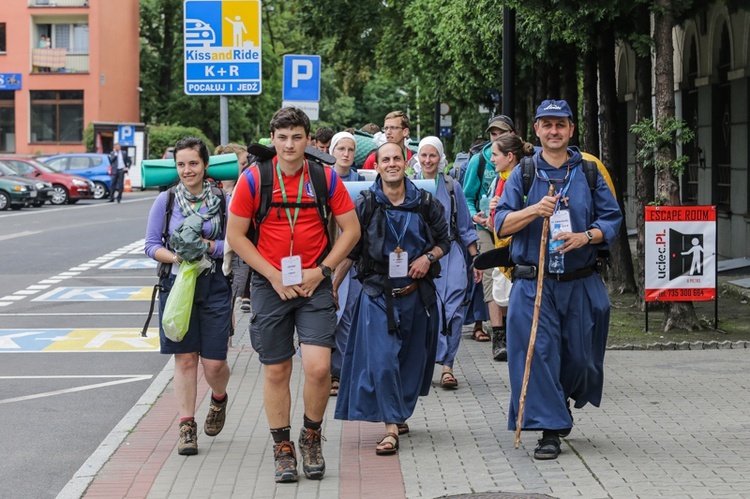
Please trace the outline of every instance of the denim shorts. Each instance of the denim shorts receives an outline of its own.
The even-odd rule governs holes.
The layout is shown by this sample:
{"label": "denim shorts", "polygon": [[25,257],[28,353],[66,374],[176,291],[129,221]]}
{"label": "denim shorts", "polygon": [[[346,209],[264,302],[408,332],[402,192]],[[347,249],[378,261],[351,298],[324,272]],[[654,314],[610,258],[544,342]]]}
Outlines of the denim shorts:
{"label": "denim shorts", "polygon": [[[185,336],[181,342],[174,342],[166,338],[160,321],[160,335],[161,353],[166,354],[191,353],[196,352],[203,358],[214,360],[226,360],[231,322],[231,289],[228,281],[221,271],[221,262],[217,260],[216,271],[207,270],[197,278],[193,305],[188,330]],[[171,274],[160,281],[162,288],[159,294],[159,313],[161,318],[170,291],[177,275]]]}
{"label": "denim shorts", "polygon": [[300,297],[284,301],[273,288],[269,281],[257,273],[252,273],[251,302],[253,314],[250,325],[250,336],[253,349],[258,353],[261,364],[276,364],[284,362],[295,354],[294,333],[296,329],[300,344],[308,344],[331,348],[335,348],[334,334],[337,322],[335,302],[333,298],[331,281],[329,277],[322,281],[311,297]]}

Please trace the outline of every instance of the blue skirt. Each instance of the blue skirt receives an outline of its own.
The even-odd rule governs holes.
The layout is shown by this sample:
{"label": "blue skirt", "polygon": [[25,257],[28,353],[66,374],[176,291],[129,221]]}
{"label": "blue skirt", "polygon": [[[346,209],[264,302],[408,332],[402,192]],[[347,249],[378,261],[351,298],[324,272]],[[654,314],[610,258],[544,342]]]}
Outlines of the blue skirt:
{"label": "blue skirt", "polygon": [[393,423],[404,423],[413,413],[419,396],[428,395],[431,384],[436,352],[438,321],[437,303],[430,306],[428,312],[422,303],[418,291],[394,300],[394,317],[398,326],[398,333],[389,333],[384,296],[371,297],[363,292],[357,305],[345,352],[335,413],[335,419]]}

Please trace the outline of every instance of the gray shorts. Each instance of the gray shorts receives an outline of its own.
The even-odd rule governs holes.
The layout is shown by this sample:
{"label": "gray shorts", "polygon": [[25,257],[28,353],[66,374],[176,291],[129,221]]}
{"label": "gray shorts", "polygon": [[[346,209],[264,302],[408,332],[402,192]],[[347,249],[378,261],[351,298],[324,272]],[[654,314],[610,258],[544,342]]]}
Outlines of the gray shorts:
{"label": "gray shorts", "polygon": [[327,278],[322,281],[311,297],[297,298],[285,301],[280,298],[268,280],[253,272],[251,284],[251,304],[253,313],[249,327],[252,347],[258,354],[262,364],[277,364],[286,361],[295,354],[294,333],[296,329],[300,344],[307,344],[335,348],[334,334],[337,322],[335,302],[333,298],[331,278]]}

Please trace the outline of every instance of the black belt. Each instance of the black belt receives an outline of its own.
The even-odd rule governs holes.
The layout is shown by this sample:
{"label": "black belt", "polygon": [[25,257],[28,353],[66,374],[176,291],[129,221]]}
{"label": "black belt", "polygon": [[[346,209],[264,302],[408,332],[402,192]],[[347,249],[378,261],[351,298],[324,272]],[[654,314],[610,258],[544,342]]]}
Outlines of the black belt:
{"label": "black belt", "polygon": [[[562,282],[567,282],[591,276],[596,270],[594,266],[577,270],[560,274],[554,274],[547,272],[544,273],[544,277],[553,279]],[[538,270],[536,266],[524,265],[516,265],[512,272],[512,279],[536,279]]]}

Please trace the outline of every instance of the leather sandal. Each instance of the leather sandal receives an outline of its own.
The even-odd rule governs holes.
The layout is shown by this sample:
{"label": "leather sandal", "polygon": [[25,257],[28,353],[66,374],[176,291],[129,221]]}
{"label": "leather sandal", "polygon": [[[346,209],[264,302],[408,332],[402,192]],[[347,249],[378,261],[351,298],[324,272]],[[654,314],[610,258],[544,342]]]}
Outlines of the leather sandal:
{"label": "leather sandal", "polygon": [[560,439],[557,432],[544,431],[542,438],[538,440],[538,444],[534,451],[534,458],[538,460],[547,460],[556,459],[561,452],[560,445]]}
{"label": "leather sandal", "polygon": [[455,377],[452,372],[444,371],[441,376],[440,386],[445,389],[453,389],[458,387],[458,383]]}
{"label": "leather sandal", "polygon": [[408,424],[406,423],[399,423],[398,425],[397,423],[398,430],[398,434],[401,435],[409,433],[410,429]]}
{"label": "leather sandal", "polygon": [[330,396],[336,397],[338,395],[340,382],[338,378],[332,377],[331,381]]}
{"label": "leather sandal", "polygon": [[[389,455],[394,454],[398,451],[399,447],[399,439],[398,434],[392,432],[388,432],[378,443],[376,449],[376,455]],[[391,445],[387,448],[378,448],[382,445]],[[393,442],[386,440],[388,439],[393,439]]]}
{"label": "leather sandal", "polygon": [[475,330],[474,328],[472,335],[472,339],[478,342],[487,342],[491,340],[490,336],[486,334],[482,328],[476,328]]}

